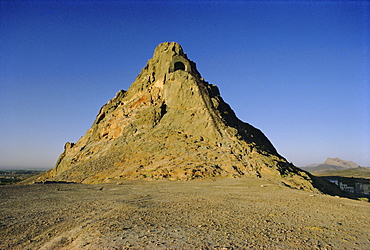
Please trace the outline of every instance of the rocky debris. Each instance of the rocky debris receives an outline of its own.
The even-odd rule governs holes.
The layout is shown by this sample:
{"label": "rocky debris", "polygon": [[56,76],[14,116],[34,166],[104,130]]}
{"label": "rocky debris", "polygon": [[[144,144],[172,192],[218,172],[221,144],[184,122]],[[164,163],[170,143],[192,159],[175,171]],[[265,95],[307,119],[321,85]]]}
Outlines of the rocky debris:
{"label": "rocky debris", "polygon": [[129,180],[122,185],[110,184],[101,184],[95,185],[51,183],[47,185],[38,184],[29,186],[1,186],[0,191],[0,249],[308,249],[370,249],[370,219],[368,215],[370,203],[364,201],[354,200],[306,192],[290,188],[258,178],[220,178],[215,180],[195,180],[190,182]]}
{"label": "rocky debris", "polygon": [[127,91],[120,90],[113,99],[101,108],[92,126],[77,143],[67,143],[54,168],[37,178],[36,182],[51,181],[70,181],[82,183],[95,183],[118,182],[129,179],[152,179],[188,180],[200,178],[231,177],[250,177],[275,178],[291,187],[314,191],[315,179],[306,172],[297,168],[277,153],[276,149],[262,132],[249,124],[239,120],[231,108],[223,100],[217,87],[205,81],[197,70],[195,63],[189,60],[179,44],[166,42],[158,45],[153,56]]}

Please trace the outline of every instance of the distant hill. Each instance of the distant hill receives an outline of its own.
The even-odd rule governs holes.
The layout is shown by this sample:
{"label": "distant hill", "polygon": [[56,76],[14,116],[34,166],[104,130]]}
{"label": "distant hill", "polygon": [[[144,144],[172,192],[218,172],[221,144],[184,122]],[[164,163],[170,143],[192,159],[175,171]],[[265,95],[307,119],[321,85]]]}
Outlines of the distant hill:
{"label": "distant hill", "polygon": [[366,167],[362,167],[352,161],[347,161],[337,158],[327,158],[326,161],[320,164],[311,164],[301,168],[313,174],[324,176],[333,176],[356,177],[370,178],[370,168]]}
{"label": "distant hill", "polygon": [[359,165],[351,161],[348,161],[342,160],[338,158],[327,158],[325,162],[322,164],[325,165],[340,167],[346,169],[356,168],[360,167]]}
{"label": "distant hill", "polygon": [[314,164],[309,164],[303,167],[300,168],[304,169],[308,169],[313,168],[321,164],[317,163],[312,163]]}

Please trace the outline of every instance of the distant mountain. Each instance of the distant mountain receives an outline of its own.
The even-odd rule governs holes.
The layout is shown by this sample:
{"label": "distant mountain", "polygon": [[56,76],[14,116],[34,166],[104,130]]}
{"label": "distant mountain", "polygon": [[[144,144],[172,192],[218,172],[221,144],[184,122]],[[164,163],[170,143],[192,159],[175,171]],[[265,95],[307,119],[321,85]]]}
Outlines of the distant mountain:
{"label": "distant mountain", "polygon": [[318,163],[312,163],[314,164],[309,164],[303,167],[300,168],[304,169],[309,169],[319,166],[317,165],[321,165]]}
{"label": "distant mountain", "polygon": [[338,158],[327,158],[326,161],[321,165],[327,165],[341,167],[346,169],[362,167],[357,164],[351,161],[348,161],[342,160]]}
{"label": "distant mountain", "polygon": [[334,171],[352,169],[357,169],[361,168],[361,166],[351,161],[347,161],[337,158],[327,158],[326,161],[320,164],[311,164],[301,168],[312,173],[319,173],[323,172]]}

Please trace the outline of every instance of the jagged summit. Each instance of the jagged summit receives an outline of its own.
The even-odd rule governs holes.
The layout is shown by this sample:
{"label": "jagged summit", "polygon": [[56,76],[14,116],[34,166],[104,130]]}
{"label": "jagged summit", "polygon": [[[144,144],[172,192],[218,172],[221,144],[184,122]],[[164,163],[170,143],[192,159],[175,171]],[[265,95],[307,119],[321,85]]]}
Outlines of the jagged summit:
{"label": "jagged summit", "polygon": [[126,179],[146,178],[155,179],[187,180],[196,178],[256,176],[266,178],[281,178],[281,181],[290,186],[313,190],[310,176],[286,161],[276,150],[262,132],[249,124],[240,121],[230,107],[222,99],[217,87],[206,82],[197,71],[195,63],[188,59],[180,45],[174,42],[166,42],[158,45],[153,56],[127,91],[120,90],[114,98],[101,108],[92,126],[77,143],[66,143],[64,151],[59,158],[55,167],[39,177],[36,181],[67,181],[87,183],[116,182]]}

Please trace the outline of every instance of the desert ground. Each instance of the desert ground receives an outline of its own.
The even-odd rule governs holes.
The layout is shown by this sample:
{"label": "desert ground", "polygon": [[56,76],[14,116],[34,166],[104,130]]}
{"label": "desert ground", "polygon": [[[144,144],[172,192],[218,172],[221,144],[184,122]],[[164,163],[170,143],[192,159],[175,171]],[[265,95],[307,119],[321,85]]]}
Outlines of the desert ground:
{"label": "desert ground", "polygon": [[185,182],[175,181],[125,181],[119,184],[44,184],[0,186],[0,249],[370,249],[370,202],[325,195],[292,189],[276,183],[252,178],[226,178],[213,180],[197,180]]}

